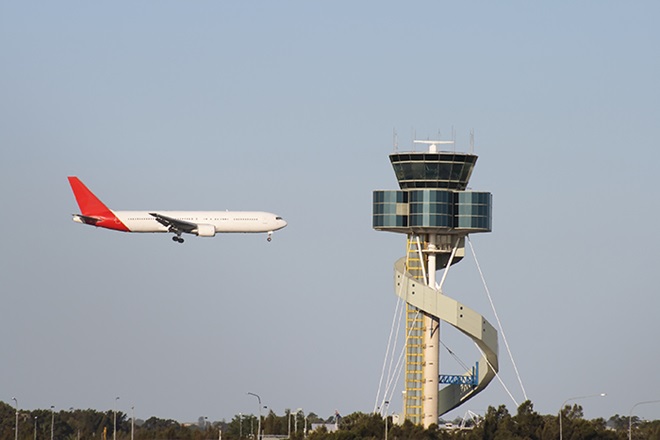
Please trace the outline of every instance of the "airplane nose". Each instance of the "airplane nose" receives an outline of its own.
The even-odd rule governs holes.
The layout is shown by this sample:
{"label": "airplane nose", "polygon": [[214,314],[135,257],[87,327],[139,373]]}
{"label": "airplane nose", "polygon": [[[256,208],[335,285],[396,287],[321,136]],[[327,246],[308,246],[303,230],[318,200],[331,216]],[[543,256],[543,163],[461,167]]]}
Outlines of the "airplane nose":
{"label": "airplane nose", "polygon": [[276,216],[275,219],[278,225],[278,229],[280,229],[286,227],[288,223],[280,216]]}

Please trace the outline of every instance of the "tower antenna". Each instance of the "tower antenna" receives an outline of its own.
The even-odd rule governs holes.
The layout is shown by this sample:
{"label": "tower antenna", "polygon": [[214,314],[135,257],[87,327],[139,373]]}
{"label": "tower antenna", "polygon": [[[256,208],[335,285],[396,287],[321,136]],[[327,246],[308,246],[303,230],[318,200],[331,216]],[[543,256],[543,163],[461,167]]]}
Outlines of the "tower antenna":
{"label": "tower antenna", "polygon": [[398,136],[395,128],[393,128],[393,144],[394,152],[397,152],[398,150]]}
{"label": "tower antenna", "polygon": [[474,128],[470,129],[470,153],[473,154],[474,154]]}

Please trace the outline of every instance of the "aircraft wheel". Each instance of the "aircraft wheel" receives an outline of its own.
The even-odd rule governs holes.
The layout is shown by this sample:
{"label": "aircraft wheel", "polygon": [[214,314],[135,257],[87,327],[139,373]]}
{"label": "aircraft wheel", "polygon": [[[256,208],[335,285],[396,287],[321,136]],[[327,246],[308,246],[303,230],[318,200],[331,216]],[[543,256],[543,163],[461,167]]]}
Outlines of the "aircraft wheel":
{"label": "aircraft wheel", "polygon": [[180,238],[178,239],[179,243],[184,243],[184,239],[182,238]]}
{"label": "aircraft wheel", "polygon": [[177,242],[178,241],[178,237],[177,236],[173,236],[172,239],[173,241]]}
{"label": "aircraft wheel", "polygon": [[267,241],[270,242],[272,241],[272,237],[268,236],[270,237],[267,237]]}

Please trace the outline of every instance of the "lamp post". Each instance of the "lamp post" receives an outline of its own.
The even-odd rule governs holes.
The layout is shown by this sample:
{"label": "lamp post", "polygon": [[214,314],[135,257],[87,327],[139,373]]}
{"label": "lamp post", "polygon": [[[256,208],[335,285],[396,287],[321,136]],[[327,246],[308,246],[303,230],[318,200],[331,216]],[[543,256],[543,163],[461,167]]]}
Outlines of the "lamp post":
{"label": "lamp post", "polygon": [[649,401],[645,401],[639,402],[633,405],[630,410],[629,417],[629,421],[628,440],[632,440],[632,420],[631,422],[632,415],[634,408],[640,405],[647,404],[656,403],[660,402],[660,400],[653,400]]}
{"label": "lamp post", "polygon": [[12,401],[13,399],[15,403],[15,440],[19,439],[18,438],[18,419],[19,415],[18,410],[18,404],[17,399],[16,397],[12,397]]}
{"label": "lamp post", "polygon": [[114,401],[114,407],[113,409],[114,413],[113,432],[113,440],[116,440],[116,435],[117,427],[116,429],[117,413],[116,406],[119,399],[119,397],[116,397]]}
{"label": "lamp post", "polygon": [[385,428],[384,439],[387,440],[388,436],[388,411],[389,401],[385,401],[384,403],[385,411],[384,410],[385,416]]}
{"label": "lamp post", "polygon": [[37,422],[38,418],[36,415],[34,418],[34,440],[37,440]]}
{"label": "lamp post", "polygon": [[582,396],[572,397],[565,400],[562,404],[559,411],[559,418],[560,436],[560,440],[564,440],[563,439],[562,413],[563,409],[567,402],[575,400],[590,398],[595,397],[604,397],[608,394],[604,393],[599,393],[601,394],[597,394]]}
{"label": "lamp post", "polygon": [[305,438],[307,437],[308,427],[308,415],[304,415],[304,413],[303,412],[304,418],[304,427],[303,438]]}
{"label": "lamp post", "polygon": [[51,405],[51,440],[55,439],[54,438],[54,405]]}
{"label": "lamp post", "polygon": [[288,436],[289,440],[291,439],[291,417],[292,413],[290,409],[289,411],[288,418]]}
{"label": "lamp post", "polygon": [[134,410],[134,406],[131,406],[132,415],[131,416],[131,440],[134,440],[134,427],[135,421]]}
{"label": "lamp post", "polygon": [[261,401],[260,396],[254,393],[248,392],[247,394],[255,397],[258,399],[259,411],[258,429],[257,440],[261,440],[261,415],[262,405]]}
{"label": "lamp post", "polygon": [[239,439],[243,438],[242,437],[242,413],[239,413]]}

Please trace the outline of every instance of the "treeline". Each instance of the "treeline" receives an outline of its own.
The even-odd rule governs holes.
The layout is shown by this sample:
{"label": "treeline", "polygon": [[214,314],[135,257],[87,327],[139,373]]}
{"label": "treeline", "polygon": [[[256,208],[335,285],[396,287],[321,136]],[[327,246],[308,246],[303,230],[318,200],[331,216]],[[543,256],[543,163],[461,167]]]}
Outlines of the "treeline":
{"label": "treeline", "polygon": [[[62,410],[53,412],[49,409],[28,411],[19,409],[18,420],[18,440],[50,440],[52,434],[54,440],[112,440],[114,431],[116,416],[116,440],[130,440],[133,428],[135,440],[175,439],[182,440],[197,440],[218,439],[221,430],[223,440],[247,440],[256,438],[259,425],[257,415],[236,415],[230,422],[222,421],[210,421],[202,417],[194,424],[184,424],[174,420],[152,417],[146,420],[136,420],[133,426],[129,415],[123,412],[110,410],[103,412],[91,409],[82,410],[78,409]],[[296,428],[301,438],[305,427],[311,427],[311,423],[322,423],[326,421],[311,413],[305,415],[288,411],[281,417],[271,411],[263,417],[261,425],[262,431],[265,435],[287,435],[290,431],[293,438]],[[4,402],[0,402],[0,440],[15,440],[16,412],[14,407]]]}
{"label": "treeline", "polygon": [[[559,438],[559,415],[541,415],[534,411],[532,403],[528,401],[517,408],[516,414],[510,414],[505,406],[489,407],[485,415],[467,425],[467,429],[456,429],[459,421],[454,421],[452,428],[434,425],[426,429],[408,422],[401,425],[392,425],[391,417],[386,420],[378,414],[352,413],[338,420],[338,430],[331,432],[324,428],[308,432],[306,439],[311,440],[383,440],[387,434],[388,440],[554,440]],[[51,438],[51,421],[54,440],[109,440],[113,438],[115,411],[100,412],[92,409],[51,412],[47,409],[30,411],[19,410],[18,440],[47,440]],[[256,438],[259,417],[252,415],[236,415],[230,422],[218,421],[212,422],[200,417],[197,424],[185,425],[173,420],[167,420],[154,417],[134,423],[134,439],[139,440],[200,440],[217,439],[222,431],[222,440],[247,440]],[[562,437],[567,440],[623,440],[628,438],[628,416],[614,415],[607,421],[603,419],[585,420],[580,405],[565,406],[562,412]],[[290,436],[292,440],[303,440],[305,426],[310,430],[312,423],[334,423],[334,415],[324,420],[313,414],[293,413],[287,410],[282,417],[271,412],[262,418],[262,430],[264,435]],[[660,440],[660,421],[642,421],[633,416],[632,438],[636,440]],[[15,408],[6,403],[0,401],[0,440],[13,440],[15,435]],[[116,411],[117,440],[129,440],[131,436],[131,419],[126,413]]]}
{"label": "treeline", "polygon": [[[452,429],[442,426],[433,425],[426,429],[406,421],[401,425],[393,426],[389,425],[387,440],[556,440],[560,438],[559,415],[541,415],[534,410],[531,401],[526,401],[518,407],[515,415],[510,414],[504,404],[497,408],[489,407],[485,415],[464,429],[457,429],[458,419],[452,423]],[[621,440],[628,439],[628,417],[616,415],[606,421],[601,418],[590,420],[584,420],[582,407],[578,405],[562,408],[562,438],[568,440]],[[355,413],[348,416],[341,421],[337,432],[314,432],[309,435],[309,440],[379,440],[384,438],[385,422],[379,415]],[[632,439],[637,440],[660,440],[660,421],[642,422],[636,417],[632,417]]]}

